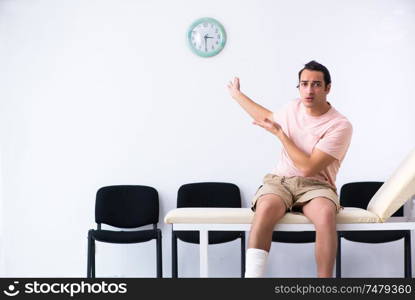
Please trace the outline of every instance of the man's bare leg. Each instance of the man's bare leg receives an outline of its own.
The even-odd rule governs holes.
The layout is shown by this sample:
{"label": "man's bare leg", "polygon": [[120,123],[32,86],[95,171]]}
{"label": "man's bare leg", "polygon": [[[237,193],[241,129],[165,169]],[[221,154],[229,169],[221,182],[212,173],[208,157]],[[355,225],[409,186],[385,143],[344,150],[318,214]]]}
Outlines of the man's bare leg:
{"label": "man's bare leg", "polygon": [[256,203],[256,209],[251,227],[248,244],[248,248],[253,248],[262,249],[269,252],[271,244],[272,235],[273,229],[276,223],[285,215],[286,209],[285,205],[282,199],[278,196],[274,194],[265,194],[258,199]]}
{"label": "man's bare leg", "polygon": [[250,232],[246,257],[246,270],[245,277],[262,277],[265,272],[266,260],[270,249],[273,229],[278,220],[284,216],[286,210],[284,202],[279,196],[272,194],[267,194],[260,197],[257,201],[256,206],[256,210]]}
{"label": "man's bare leg", "polygon": [[333,268],[334,266],[337,248],[336,214],[336,207],[332,201],[323,197],[318,197],[313,199],[302,207],[304,215],[310,219],[315,226],[316,233],[315,254],[317,269],[317,274],[319,278],[332,277],[333,275]]}

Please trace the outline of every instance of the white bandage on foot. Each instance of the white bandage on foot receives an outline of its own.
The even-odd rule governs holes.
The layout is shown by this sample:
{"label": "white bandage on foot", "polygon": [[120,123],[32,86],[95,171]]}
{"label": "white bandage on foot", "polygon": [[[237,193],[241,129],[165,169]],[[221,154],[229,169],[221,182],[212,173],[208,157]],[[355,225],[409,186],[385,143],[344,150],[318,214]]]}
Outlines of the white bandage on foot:
{"label": "white bandage on foot", "polygon": [[246,252],[246,265],[245,278],[250,278],[263,277],[265,273],[265,270],[268,253],[267,251],[260,249],[253,248],[249,248]]}

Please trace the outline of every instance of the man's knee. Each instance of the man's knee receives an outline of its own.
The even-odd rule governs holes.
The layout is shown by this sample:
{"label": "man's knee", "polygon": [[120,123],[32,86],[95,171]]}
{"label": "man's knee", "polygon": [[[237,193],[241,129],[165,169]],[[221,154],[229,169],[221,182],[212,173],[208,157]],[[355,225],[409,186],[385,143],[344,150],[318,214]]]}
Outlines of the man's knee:
{"label": "man's knee", "polygon": [[[273,194],[265,194],[258,199],[256,204],[256,208],[253,222],[251,227],[250,236],[250,240],[253,236],[259,239],[258,234],[264,234],[264,232],[271,233],[272,229],[275,225],[284,215],[286,210],[285,205],[281,197]],[[268,243],[270,243],[271,236],[266,236],[266,248],[269,247]],[[260,238],[264,241],[264,235]]]}
{"label": "man's knee", "polygon": [[310,218],[313,223],[317,226],[321,226],[325,227],[329,225],[335,224],[336,220],[336,205],[330,200],[326,198],[322,197],[318,197],[311,200],[308,204],[304,206],[303,211],[306,216]]}
{"label": "man's knee", "polygon": [[259,214],[269,214],[284,213],[286,210],[286,206],[282,198],[279,196],[275,194],[265,194],[258,199],[256,205],[256,213]]}

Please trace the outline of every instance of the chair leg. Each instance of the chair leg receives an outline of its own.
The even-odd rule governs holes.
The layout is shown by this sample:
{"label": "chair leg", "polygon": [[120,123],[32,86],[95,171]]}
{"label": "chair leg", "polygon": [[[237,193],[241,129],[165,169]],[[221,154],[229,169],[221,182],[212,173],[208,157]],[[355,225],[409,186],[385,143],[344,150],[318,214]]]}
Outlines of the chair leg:
{"label": "chair leg", "polygon": [[92,248],[91,250],[92,244],[92,240],[90,231],[88,231],[87,242],[87,278],[90,278],[91,276],[91,258]]}
{"label": "chair leg", "polygon": [[172,278],[177,278],[178,276],[178,263],[177,246],[177,236],[175,232],[175,231],[172,230]]}
{"label": "chair leg", "polygon": [[406,231],[404,239],[404,256],[405,274],[405,278],[412,278],[412,271],[411,252],[411,233],[408,229],[408,231]]}
{"label": "chair leg", "polygon": [[338,242],[336,258],[336,278],[341,278],[341,234],[342,233],[338,232],[337,240]]}
{"label": "chair leg", "polygon": [[246,254],[245,245],[245,232],[241,232],[241,278],[244,278],[245,276],[245,252]]}
{"label": "chair leg", "polygon": [[162,234],[160,229],[157,229],[157,247],[156,245],[157,251],[157,278],[162,278]]}
{"label": "chair leg", "polygon": [[95,241],[91,236],[91,263],[90,278],[95,278],[95,251],[96,253],[95,245]]}

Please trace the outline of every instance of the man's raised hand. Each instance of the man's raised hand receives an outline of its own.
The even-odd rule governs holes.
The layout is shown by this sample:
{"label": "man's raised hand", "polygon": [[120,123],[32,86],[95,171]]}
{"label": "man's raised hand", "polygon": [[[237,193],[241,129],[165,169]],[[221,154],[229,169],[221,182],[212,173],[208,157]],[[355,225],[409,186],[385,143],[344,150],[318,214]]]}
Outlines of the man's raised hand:
{"label": "man's raised hand", "polygon": [[233,83],[232,81],[229,81],[228,86],[227,84],[228,90],[232,98],[236,99],[240,93],[240,86],[239,79],[238,77],[234,77]]}

